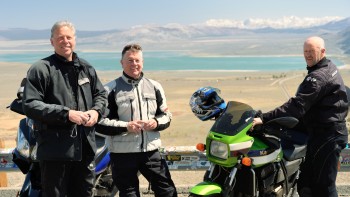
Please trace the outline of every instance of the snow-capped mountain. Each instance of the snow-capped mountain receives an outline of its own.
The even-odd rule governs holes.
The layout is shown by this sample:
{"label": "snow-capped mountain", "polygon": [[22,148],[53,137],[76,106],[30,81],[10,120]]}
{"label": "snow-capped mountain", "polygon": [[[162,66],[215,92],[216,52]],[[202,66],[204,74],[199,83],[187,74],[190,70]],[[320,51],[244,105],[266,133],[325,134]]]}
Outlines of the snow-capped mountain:
{"label": "snow-capped mountain", "polygon": [[284,17],[280,19],[267,19],[253,18],[242,21],[235,20],[221,19],[212,19],[205,21],[205,25],[209,26],[220,27],[232,27],[244,29],[252,29],[271,28],[275,29],[298,28],[306,28],[318,26],[326,24],[330,22],[335,22],[339,21],[343,19],[342,17],[332,17],[312,18],[306,17],[308,18],[302,18],[295,16],[287,16],[289,17]]}
{"label": "snow-capped mountain", "polygon": [[[154,24],[136,26],[126,29],[113,29],[106,31],[77,31],[77,41],[79,50],[111,51],[120,51],[123,46],[128,43],[135,42],[142,44],[146,50],[174,50],[181,51],[195,55],[259,55],[300,54],[303,41],[309,36],[317,35],[321,36],[326,40],[328,52],[336,54],[350,53],[349,44],[350,18],[331,17],[315,18],[302,18],[291,16],[275,20],[271,19],[249,19],[242,21],[218,19],[212,19],[200,24],[194,24],[186,25],[174,23],[168,24],[163,26]],[[33,30],[18,28],[19,29],[0,30],[0,50],[52,50],[48,41],[50,34],[50,30]]]}

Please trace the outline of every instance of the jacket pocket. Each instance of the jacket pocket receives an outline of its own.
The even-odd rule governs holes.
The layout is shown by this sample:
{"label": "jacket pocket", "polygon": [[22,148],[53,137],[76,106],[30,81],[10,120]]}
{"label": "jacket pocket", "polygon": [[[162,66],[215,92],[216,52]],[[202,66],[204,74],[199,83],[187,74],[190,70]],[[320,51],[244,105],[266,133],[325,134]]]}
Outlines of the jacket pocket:
{"label": "jacket pocket", "polygon": [[79,87],[80,85],[82,92],[82,97],[85,98],[86,104],[87,109],[90,109],[93,105],[93,96],[91,84],[89,78],[85,77],[78,80]]}
{"label": "jacket pocket", "polygon": [[142,95],[143,103],[147,106],[144,106],[144,109],[148,109],[147,110],[149,114],[147,114],[152,116],[148,118],[153,118],[157,110],[157,102],[156,97],[154,93],[150,94],[151,93],[143,93]]}
{"label": "jacket pocket", "polygon": [[115,101],[118,107],[118,114],[130,114],[132,110],[132,104],[135,99],[135,95],[131,92],[126,92],[128,93],[118,93],[115,98]]}

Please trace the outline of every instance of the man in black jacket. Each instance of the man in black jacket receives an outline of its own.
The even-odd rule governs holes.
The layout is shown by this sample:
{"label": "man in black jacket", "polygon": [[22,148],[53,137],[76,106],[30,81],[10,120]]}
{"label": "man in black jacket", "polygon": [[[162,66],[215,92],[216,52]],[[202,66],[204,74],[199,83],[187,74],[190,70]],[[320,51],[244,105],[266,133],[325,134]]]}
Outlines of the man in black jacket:
{"label": "man in black jacket", "polygon": [[23,98],[23,108],[26,116],[34,120],[34,130],[38,146],[37,153],[37,158],[40,162],[42,182],[42,193],[44,197],[66,196],[91,196],[92,192],[94,176],[94,157],[96,149],[94,125],[98,122],[107,104],[106,93],[103,86],[98,78],[94,69],[89,63],[79,57],[74,52],[75,44],[75,29],[72,23],[65,21],[59,21],[52,26],[51,33],[51,44],[54,48],[55,53],[50,56],[40,60],[33,64],[28,71]]}
{"label": "man in black jacket", "polygon": [[337,167],[341,150],[345,148],[348,138],[348,134],[345,121],[348,111],[348,100],[346,90],[341,76],[336,66],[330,60],[325,57],[326,51],[324,41],[321,37],[310,37],[304,43],[304,55],[307,65],[308,74],[300,85],[298,90],[296,96],[291,98],[281,106],[269,112],[261,114],[260,118],[255,118],[253,122],[254,126],[278,117],[291,116],[301,119],[309,134],[309,140],[307,146],[307,153],[305,162],[301,168],[300,178],[298,182],[298,191],[300,196],[329,197],[337,197],[336,185]]}

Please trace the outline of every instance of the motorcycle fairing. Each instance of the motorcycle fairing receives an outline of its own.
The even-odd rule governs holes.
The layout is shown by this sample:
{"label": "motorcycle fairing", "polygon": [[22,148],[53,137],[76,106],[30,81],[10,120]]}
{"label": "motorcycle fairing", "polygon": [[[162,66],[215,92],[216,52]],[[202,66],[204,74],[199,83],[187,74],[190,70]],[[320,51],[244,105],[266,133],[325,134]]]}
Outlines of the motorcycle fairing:
{"label": "motorcycle fairing", "polygon": [[229,149],[231,153],[235,151],[240,152],[242,154],[247,154],[254,141],[252,138],[251,140],[239,143],[229,144]]}
{"label": "motorcycle fairing", "polygon": [[275,161],[279,161],[281,159],[282,149],[280,149],[282,148],[278,149],[269,154],[264,156],[260,156],[250,157],[251,158],[253,162],[252,161],[253,166],[258,166]]}
{"label": "motorcycle fairing", "polygon": [[[254,141],[253,137],[247,135],[241,136],[242,135],[231,136],[227,136],[223,134],[212,132],[210,132],[207,137],[206,142],[207,145],[206,154],[209,162],[210,161],[226,167],[232,167],[237,164],[237,157],[232,155],[235,154],[239,154],[243,155],[247,154]],[[210,153],[210,149],[211,143],[214,141],[218,141],[223,143],[227,145],[229,154],[229,157],[226,159],[219,158],[214,156]]]}

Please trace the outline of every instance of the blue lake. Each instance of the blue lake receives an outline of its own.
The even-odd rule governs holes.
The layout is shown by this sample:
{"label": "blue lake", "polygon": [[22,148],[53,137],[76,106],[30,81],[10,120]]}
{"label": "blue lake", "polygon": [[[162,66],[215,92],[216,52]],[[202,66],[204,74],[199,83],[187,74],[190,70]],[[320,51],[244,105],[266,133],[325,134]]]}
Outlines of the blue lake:
{"label": "blue lake", "polygon": [[[144,71],[151,70],[223,70],[264,71],[277,71],[300,70],[304,70],[306,66],[303,56],[258,56],[224,57],[196,57],[180,54],[173,52],[144,52]],[[80,58],[84,58],[94,66],[96,70],[106,71],[111,70],[121,70],[120,59],[120,53],[104,52],[77,52]],[[28,52],[26,53],[18,53],[0,54],[0,62],[19,62],[31,64],[40,59],[50,55],[53,52]],[[342,62],[336,59],[329,57],[337,66],[343,66]]]}

